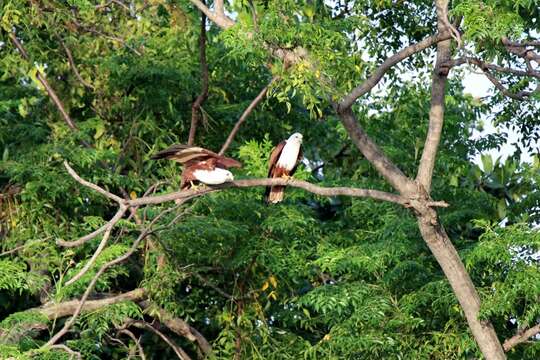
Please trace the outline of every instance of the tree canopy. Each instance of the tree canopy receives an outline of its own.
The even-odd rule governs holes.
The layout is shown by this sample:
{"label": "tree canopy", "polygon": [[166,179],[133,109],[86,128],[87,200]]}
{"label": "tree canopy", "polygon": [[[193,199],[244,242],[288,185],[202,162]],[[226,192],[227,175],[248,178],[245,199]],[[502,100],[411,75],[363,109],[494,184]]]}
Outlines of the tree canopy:
{"label": "tree canopy", "polygon": [[[0,6],[0,283],[0,359],[120,359],[136,357],[151,359],[388,359],[538,359],[540,355],[540,235],[536,229],[540,215],[540,159],[538,155],[540,100],[540,6],[536,0],[376,1],[265,0],[215,1],[185,0],[5,0]],[[244,167],[234,170],[235,182],[180,191],[181,168],[173,162],[150,160],[151,155],[175,143],[191,143],[240,160]],[[304,160],[293,180],[267,179],[267,159],[273,147],[294,132],[303,133]],[[489,97],[476,98],[463,90],[470,71],[481,72],[493,86]],[[265,184],[288,184],[282,204],[268,205],[262,201]],[[507,142],[510,132],[519,133],[516,152],[500,159],[488,154]],[[483,136],[474,136],[490,120],[499,131]],[[532,162],[519,162],[523,151],[531,155]]]}

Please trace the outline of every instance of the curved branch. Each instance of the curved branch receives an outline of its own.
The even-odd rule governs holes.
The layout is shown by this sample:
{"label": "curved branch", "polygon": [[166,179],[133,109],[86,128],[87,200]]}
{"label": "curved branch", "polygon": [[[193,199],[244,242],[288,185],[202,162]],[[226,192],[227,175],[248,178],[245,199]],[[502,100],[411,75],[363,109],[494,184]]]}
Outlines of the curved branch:
{"label": "curved branch", "polygon": [[82,237],[77,240],[73,241],[65,241],[61,239],[57,239],[56,243],[61,246],[66,247],[78,247],[101,234],[106,231],[111,229],[124,215],[126,211],[125,205],[121,205],[121,206],[113,218],[107,223],[101,227],[89,234]]}
{"label": "curved branch", "polygon": [[74,73],[76,77],[81,83],[84,86],[92,90],[95,90],[94,86],[84,80],[80,74],[76,66],[71,52],[62,39],[59,35],[55,35],[60,43],[64,49],[65,52],[67,56],[68,62]]}
{"label": "curved branch", "polygon": [[[212,12],[202,1],[198,0],[190,0],[191,4],[192,3],[212,21],[222,29],[227,29],[235,25],[235,22],[230,18],[224,14],[223,7],[223,3],[221,0],[221,8],[217,1],[216,4],[216,12]],[[222,12],[217,11],[218,10]]]}
{"label": "curved branch", "polygon": [[[37,70],[36,72],[36,76],[45,89],[47,93],[61,114],[68,127],[74,130],[78,129],[66,110],[64,105],[59,98],[54,90],[50,85],[45,76],[41,71]],[[15,34],[9,33],[8,35],[16,47],[19,51],[21,55],[25,60],[29,60],[28,54],[23,46],[17,38]]]}
{"label": "curved branch", "polygon": [[134,326],[139,328],[148,330],[153,332],[165,341],[175,352],[177,356],[180,360],[191,360],[188,354],[179,346],[170,340],[170,339],[157,329],[151,325],[143,321],[129,320],[125,326]]}
{"label": "curved branch", "polygon": [[[122,204],[126,201],[124,199],[116,195],[109,192],[95,184],[89,182],[81,178],[70,166],[67,161],[64,161],[64,165],[71,176],[78,182],[84,186],[89,188],[120,204]],[[96,234],[94,237],[98,235]]]}
{"label": "curved branch", "polygon": [[537,324],[537,325],[519,333],[508,339],[504,341],[503,346],[505,352],[506,350],[506,352],[510,350],[521,343],[522,343],[528,340],[529,338],[534,336],[540,333],[540,324]]}
{"label": "curved branch", "polygon": [[452,38],[451,32],[443,32],[429,37],[415,44],[409,46],[401,50],[387,59],[370,75],[368,79],[351,91],[348,95],[344,97],[338,105],[338,112],[340,112],[351,107],[357,99],[367,93],[375,86],[376,86],[388,70],[406,58],[427,48],[439,42]]}
{"label": "curved branch", "polygon": [[277,79],[277,77],[273,77],[269,84],[265,86],[244,111],[239,119],[231,131],[220,151],[219,150],[219,155],[223,155],[230,145],[238,132],[240,127],[243,123],[248,117],[255,108],[263,99],[272,83]]}
{"label": "curved branch", "polygon": [[[98,247],[91,258],[80,271],[79,273],[78,273],[67,281],[66,280],[65,286],[69,286],[81,278],[93,265],[105,247],[110,236],[112,229],[116,223],[112,221],[108,223],[106,230],[100,243]],[[122,205],[117,213],[118,219],[122,218],[127,210],[126,206]]]}

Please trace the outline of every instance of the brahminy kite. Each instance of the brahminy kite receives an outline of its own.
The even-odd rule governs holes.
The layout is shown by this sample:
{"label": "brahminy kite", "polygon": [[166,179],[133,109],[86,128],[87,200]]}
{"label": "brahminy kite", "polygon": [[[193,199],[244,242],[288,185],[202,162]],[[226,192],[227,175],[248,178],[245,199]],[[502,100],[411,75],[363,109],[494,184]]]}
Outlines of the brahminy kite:
{"label": "brahminy kite", "polygon": [[201,183],[211,185],[223,184],[234,180],[233,174],[227,170],[229,168],[242,166],[240,162],[231,158],[225,157],[204,148],[180,144],[176,144],[168,148],[153,155],[150,159],[166,159],[176,161],[183,165],[181,185],[181,189],[185,189],[197,183]]}
{"label": "brahminy kite", "polygon": [[[288,178],[292,176],[296,170],[299,163],[302,157],[302,151],[301,147],[303,136],[299,133],[293,133],[288,139],[281,142],[272,150],[269,160],[269,167],[268,178]],[[270,186],[266,188],[265,199],[266,203],[277,203],[282,201],[284,192],[285,186]]]}

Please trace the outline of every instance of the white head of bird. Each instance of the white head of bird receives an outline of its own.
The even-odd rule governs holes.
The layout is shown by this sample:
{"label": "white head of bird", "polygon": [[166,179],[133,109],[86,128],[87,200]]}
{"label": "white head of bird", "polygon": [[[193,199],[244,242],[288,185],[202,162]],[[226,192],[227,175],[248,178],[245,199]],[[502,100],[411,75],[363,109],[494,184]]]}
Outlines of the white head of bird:
{"label": "white head of bird", "polygon": [[301,144],[303,139],[303,135],[301,133],[295,132],[297,133],[293,133],[287,140],[287,142],[296,142],[300,144]]}

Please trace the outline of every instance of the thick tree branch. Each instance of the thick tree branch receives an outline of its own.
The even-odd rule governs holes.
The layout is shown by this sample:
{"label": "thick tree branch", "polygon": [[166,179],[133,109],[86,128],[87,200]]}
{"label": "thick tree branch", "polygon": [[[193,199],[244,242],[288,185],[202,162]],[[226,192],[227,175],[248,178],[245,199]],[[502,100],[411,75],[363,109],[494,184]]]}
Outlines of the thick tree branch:
{"label": "thick tree branch", "polygon": [[351,91],[348,95],[344,97],[338,105],[338,112],[340,112],[351,107],[357,99],[369,92],[374,86],[376,86],[388,70],[398,63],[414,54],[426,49],[439,42],[450,39],[452,36],[450,32],[445,31],[429,37],[415,44],[408,46],[385,60],[364,82]]}
{"label": "thick tree branch", "polygon": [[530,338],[540,333],[540,324],[538,324],[526,330],[522,331],[510,338],[504,341],[503,346],[505,352],[506,350],[506,352],[510,350],[516,346],[526,341]]}
{"label": "thick tree branch", "polygon": [[[223,3],[221,0],[221,6],[218,7],[216,2],[216,10],[217,11],[213,12],[207,7],[205,3],[199,0],[189,0],[212,21],[222,29],[226,29],[231,27],[235,25],[235,22],[230,18],[224,14],[223,7]],[[217,12],[218,8],[221,12]]]}
{"label": "thick tree branch", "polygon": [[[416,179],[424,188],[428,195],[431,190],[431,185],[438,147],[440,142],[444,121],[445,99],[445,90],[449,69],[446,64],[450,57],[451,40],[446,40],[437,43],[437,54],[435,68],[432,76],[431,99],[429,117],[429,125]],[[443,31],[448,25],[447,12],[448,14],[448,0],[436,1],[438,18],[438,32]]]}
{"label": "thick tree branch", "polygon": [[195,140],[196,132],[201,114],[200,113],[200,108],[208,96],[209,82],[209,73],[206,55],[206,17],[205,13],[201,11],[200,33],[199,38],[199,56],[201,76],[201,91],[192,105],[191,123],[188,140],[188,145],[193,145]]}
{"label": "thick tree branch", "polygon": [[268,85],[265,86],[244,111],[239,119],[231,131],[221,149],[219,152],[219,155],[223,155],[230,145],[234,139],[244,121],[246,120],[258,104],[262,101],[271,85],[277,78],[273,78]]}
{"label": "thick tree branch", "polygon": [[383,152],[368,136],[359,124],[354,114],[350,108],[345,108],[338,113],[342,122],[353,142],[365,157],[386,180],[398,191],[403,195],[408,196],[416,191],[416,186]]}
{"label": "thick tree branch", "polygon": [[[51,86],[45,76],[41,71],[37,70],[36,72],[36,76],[45,89],[47,93],[61,114],[64,120],[69,127],[73,130],[77,130],[77,127],[69,115],[65,108],[65,107]],[[10,38],[16,47],[19,51],[22,57],[26,60],[30,60],[29,56],[25,49],[21,43],[17,38],[15,34],[9,33]]]}

